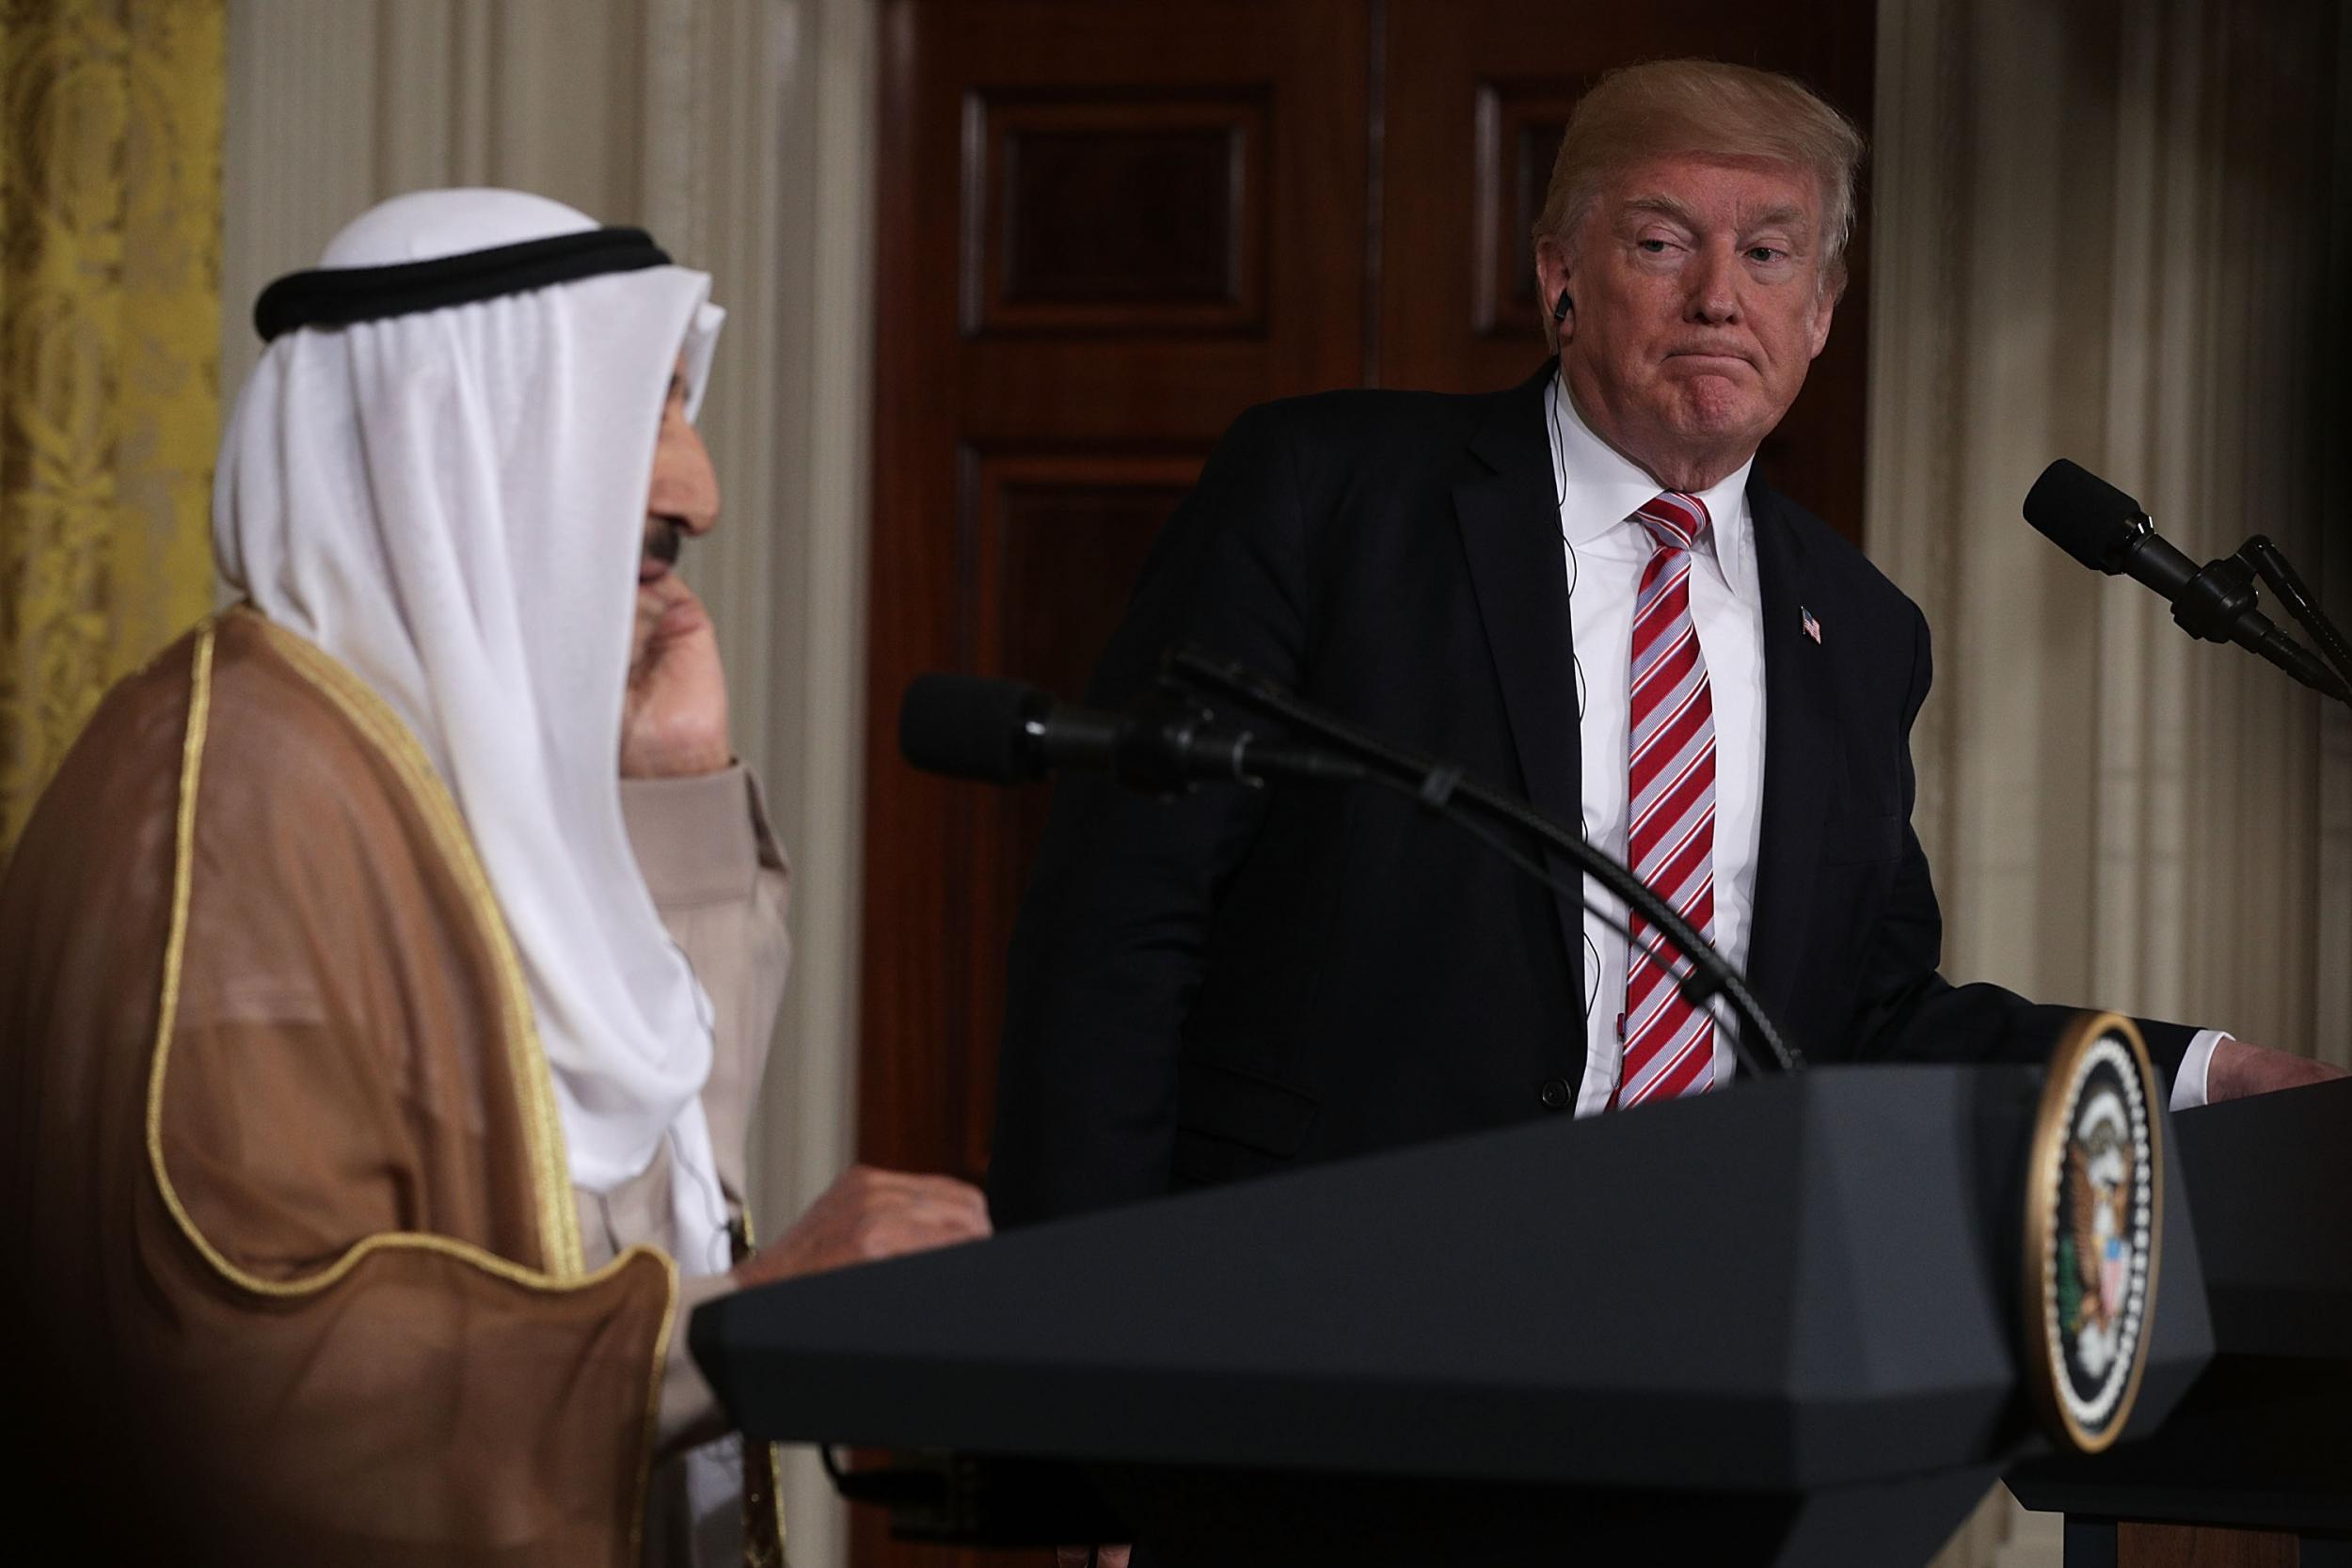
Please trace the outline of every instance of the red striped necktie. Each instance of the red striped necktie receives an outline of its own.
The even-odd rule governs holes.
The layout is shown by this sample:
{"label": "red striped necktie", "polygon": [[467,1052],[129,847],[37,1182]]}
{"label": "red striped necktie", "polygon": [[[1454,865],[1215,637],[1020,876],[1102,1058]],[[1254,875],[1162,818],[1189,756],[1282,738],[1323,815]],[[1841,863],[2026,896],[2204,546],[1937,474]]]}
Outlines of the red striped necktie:
{"label": "red striped necktie", "polygon": [[[1674,907],[1693,928],[1711,940],[1714,928],[1713,830],[1715,812],[1715,734],[1708,672],[1690,609],[1692,546],[1709,525],[1709,513],[1697,496],[1667,491],[1632,515],[1649,531],[1655,546],[1641,580],[1633,622],[1629,730],[1628,859],[1637,877]],[[1672,981],[1680,956],[1637,913],[1631,916],[1626,1006],[1619,1022],[1623,1063],[1613,1105],[1626,1107],[1711,1088],[1715,1025],[1709,1014],[1686,1003]]]}

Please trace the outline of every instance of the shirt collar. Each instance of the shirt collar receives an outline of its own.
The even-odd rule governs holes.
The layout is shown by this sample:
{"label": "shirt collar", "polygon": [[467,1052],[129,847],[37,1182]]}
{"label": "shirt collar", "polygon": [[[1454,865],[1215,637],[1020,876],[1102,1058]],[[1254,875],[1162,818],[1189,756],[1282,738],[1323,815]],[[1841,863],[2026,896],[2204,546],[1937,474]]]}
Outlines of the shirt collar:
{"label": "shirt collar", "polygon": [[[1546,389],[1546,416],[1556,493],[1562,495],[1560,526],[1570,545],[1590,546],[1618,528],[1628,526],[1634,511],[1659,495],[1663,487],[1655,478],[1608,444],[1589,427],[1566,393],[1563,378],[1555,374]],[[1753,603],[1757,594],[1751,519],[1745,490],[1754,461],[1752,457],[1699,496],[1708,508],[1711,526],[1698,546],[1702,555],[1711,550],[1735,594]]]}

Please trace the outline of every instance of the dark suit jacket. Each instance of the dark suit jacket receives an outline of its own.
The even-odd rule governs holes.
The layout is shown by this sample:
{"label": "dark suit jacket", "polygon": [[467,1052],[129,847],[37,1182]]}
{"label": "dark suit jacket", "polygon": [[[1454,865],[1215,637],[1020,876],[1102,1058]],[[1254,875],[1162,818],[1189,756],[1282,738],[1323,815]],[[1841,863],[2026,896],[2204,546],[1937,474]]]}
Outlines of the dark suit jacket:
{"label": "dark suit jacket", "polygon": [[[1098,778],[1062,781],[1013,942],[991,1195],[998,1224],[1015,1224],[1322,1160],[1559,1114],[1585,1066],[1581,909],[1400,797],[1375,790],[1204,788],[1172,803],[1125,794]],[[1231,656],[1380,735],[1452,760],[1567,824],[1582,814],[1569,611],[1542,400],[1551,366],[1516,389],[1481,396],[1344,391],[1260,406],[1237,420],[1157,544],[1089,700],[1119,706],[1151,690],[1164,648],[1188,641]],[[1830,528],[1755,479],[1750,485],[1763,606],[1767,744],[1749,983],[1810,1062],[2040,1059],[2069,1015],[1988,985],[1953,986],[1939,976],[1940,914],[1910,816],[1915,788],[1907,735],[1930,687],[1929,630],[1915,607]],[[2158,1023],[2149,1039],[2169,1079],[2192,1031]]]}

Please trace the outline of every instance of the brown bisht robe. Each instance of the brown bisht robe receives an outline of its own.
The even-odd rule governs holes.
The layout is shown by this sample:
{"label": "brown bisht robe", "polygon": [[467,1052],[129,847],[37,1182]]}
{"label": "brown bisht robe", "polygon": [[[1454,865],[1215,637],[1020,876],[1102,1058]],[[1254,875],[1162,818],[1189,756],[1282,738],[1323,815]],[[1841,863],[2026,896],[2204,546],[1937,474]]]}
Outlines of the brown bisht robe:
{"label": "brown bisht robe", "polygon": [[45,795],[0,886],[0,1254],[11,1452],[39,1456],[11,1479],[38,1489],[10,1520],[38,1540],[43,1515],[70,1529],[84,1560],[324,1564],[633,1564],[678,1282],[668,1257],[639,1244],[587,1271],[550,1080],[521,972],[459,816],[413,736],[358,680],[308,642],[235,610],[183,639],[109,695]]}

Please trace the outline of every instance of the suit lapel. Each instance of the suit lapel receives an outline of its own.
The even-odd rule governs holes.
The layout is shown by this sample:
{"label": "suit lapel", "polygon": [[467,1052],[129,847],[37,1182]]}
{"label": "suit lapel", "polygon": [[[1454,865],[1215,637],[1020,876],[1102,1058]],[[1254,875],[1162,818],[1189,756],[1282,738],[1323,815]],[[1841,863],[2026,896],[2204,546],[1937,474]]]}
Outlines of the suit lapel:
{"label": "suit lapel", "polygon": [[[1532,805],[1554,821],[1574,830],[1582,820],[1581,764],[1574,681],[1574,646],[1550,455],[1543,421],[1544,391],[1554,371],[1551,363],[1519,388],[1497,398],[1469,450],[1476,460],[1454,487],[1454,503],[1482,622],[1502,690],[1514,745]],[[1580,1005],[1583,996],[1581,901],[1572,894],[1556,895],[1560,940]],[[1572,889],[1581,886],[1580,874],[1564,857],[1547,852],[1546,864]]]}
{"label": "suit lapel", "polygon": [[1754,918],[1746,970],[1751,988],[1771,1013],[1784,1017],[1793,993],[1813,907],[1815,879],[1825,819],[1842,753],[1837,746],[1829,670],[1823,643],[1804,628],[1808,613],[1819,621],[1825,608],[1820,583],[1810,578],[1804,542],[1784,513],[1786,503],[1759,479],[1752,479],[1749,490],[1758,567],[1766,689],[1766,753]]}

